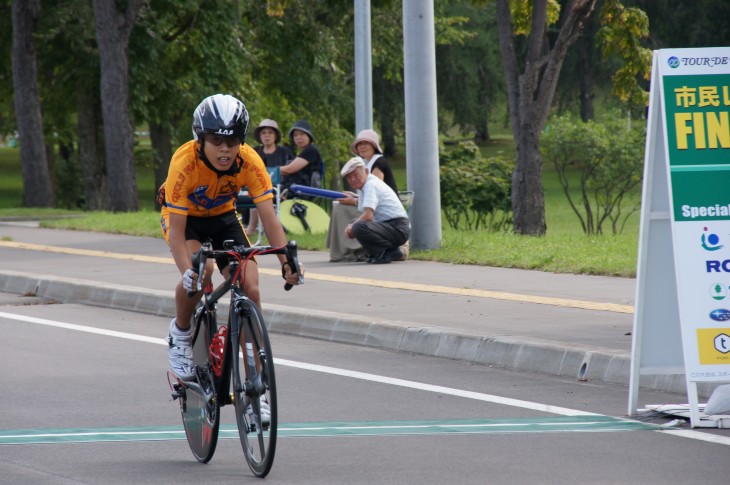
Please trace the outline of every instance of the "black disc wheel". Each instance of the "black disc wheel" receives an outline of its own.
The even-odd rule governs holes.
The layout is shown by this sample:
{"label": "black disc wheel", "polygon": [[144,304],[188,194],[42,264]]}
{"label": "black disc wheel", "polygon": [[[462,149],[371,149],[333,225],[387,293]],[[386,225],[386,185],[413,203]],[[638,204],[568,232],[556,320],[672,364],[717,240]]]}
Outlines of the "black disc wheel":
{"label": "black disc wheel", "polygon": [[183,423],[187,439],[192,452],[196,459],[202,463],[207,463],[212,457],[215,451],[218,438],[220,419],[220,404],[216,398],[216,387],[209,360],[209,350],[211,339],[211,329],[216,327],[205,320],[205,316],[198,311],[194,319],[204,319],[199,322],[198,330],[194,332],[193,351],[193,358],[196,365],[197,375],[196,379],[185,383],[184,395],[180,400]]}
{"label": "black disc wheel", "polygon": [[239,356],[235,360],[232,374],[235,409],[240,439],[246,459],[251,470],[258,477],[265,477],[272,468],[275,453],[277,432],[277,410],[276,387],[273,358],[269,338],[261,313],[254,303],[248,302],[241,304],[240,309],[237,313],[237,323],[240,329],[240,352],[234,352]]}

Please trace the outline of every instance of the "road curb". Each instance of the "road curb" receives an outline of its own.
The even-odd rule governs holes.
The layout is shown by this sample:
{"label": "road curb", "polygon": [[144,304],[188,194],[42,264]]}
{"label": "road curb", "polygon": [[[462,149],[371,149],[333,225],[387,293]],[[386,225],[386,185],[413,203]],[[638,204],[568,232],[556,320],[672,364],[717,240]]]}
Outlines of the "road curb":
{"label": "road curb", "polygon": [[[544,340],[499,336],[491,337],[462,334],[440,327],[396,320],[376,320],[363,316],[269,304],[265,304],[264,314],[267,324],[272,332],[373,347],[459,360],[523,371],[543,373],[575,379],[629,385],[630,354],[609,349],[597,349]],[[47,275],[40,275],[9,270],[0,270],[0,291],[34,296],[66,303],[84,304],[170,317],[174,316],[174,292]],[[641,387],[676,393],[686,393],[684,375],[659,375],[641,377]],[[711,389],[700,386],[700,395],[709,395]],[[227,304],[221,304],[220,312],[227,312]]]}

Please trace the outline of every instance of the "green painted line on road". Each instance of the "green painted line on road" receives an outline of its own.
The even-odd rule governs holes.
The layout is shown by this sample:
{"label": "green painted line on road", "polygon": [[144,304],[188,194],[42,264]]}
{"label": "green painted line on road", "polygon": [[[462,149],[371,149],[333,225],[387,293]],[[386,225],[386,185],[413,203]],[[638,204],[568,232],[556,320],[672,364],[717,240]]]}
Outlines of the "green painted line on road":
{"label": "green painted line on road", "polygon": [[[327,422],[315,423],[288,423],[279,425],[278,437],[320,437],[453,434],[494,434],[578,432],[611,432],[667,429],[660,426],[606,416],[564,416],[543,418],[404,421]],[[0,430],[0,445],[112,442],[178,440],[185,440],[185,432],[181,426],[162,426],[158,427],[38,429]],[[219,434],[221,439],[238,438],[238,429],[233,425],[222,425]]]}

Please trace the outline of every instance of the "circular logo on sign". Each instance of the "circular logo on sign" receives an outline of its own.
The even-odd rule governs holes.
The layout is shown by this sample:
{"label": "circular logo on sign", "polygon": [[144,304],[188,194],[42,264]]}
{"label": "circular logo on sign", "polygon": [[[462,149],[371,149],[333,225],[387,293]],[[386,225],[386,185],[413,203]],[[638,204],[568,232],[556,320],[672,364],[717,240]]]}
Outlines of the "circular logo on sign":
{"label": "circular logo on sign", "polygon": [[726,298],[727,294],[727,290],[724,284],[718,283],[713,283],[710,288],[710,295],[713,299],[718,300],[722,300]]}
{"label": "circular logo on sign", "polygon": [[678,58],[674,56],[673,56],[668,59],[668,63],[669,67],[674,68],[680,67],[679,66],[680,62]]}
{"label": "circular logo on sign", "polygon": [[704,249],[708,251],[715,251],[723,248],[723,244],[720,244],[720,239],[718,235],[713,233],[709,233],[709,227],[703,227],[705,234],[703,233],[701,236],[701,244]]}

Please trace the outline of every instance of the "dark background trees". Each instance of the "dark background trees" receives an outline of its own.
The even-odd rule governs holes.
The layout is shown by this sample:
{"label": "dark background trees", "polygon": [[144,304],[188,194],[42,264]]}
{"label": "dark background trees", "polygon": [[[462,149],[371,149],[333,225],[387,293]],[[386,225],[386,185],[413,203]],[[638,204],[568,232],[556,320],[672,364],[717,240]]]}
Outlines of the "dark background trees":
{"label": "dark background trees", "polygon": [[[216,2],[200,0],[51,0],[20,2],[0,0],[0,61],[0,133],[20,132],[23,164],[34,177],[27,180],[26,193],[44,200],[24,200],[25,205],[51,205],[56,202],[91,209],[136,210],[135,170],[143,163],[152,166],[157,184],[164,178],[172,149],[190,137],[190,113],[202,98],[215,92],[229,92],[244,99],[255,123],[266,117],[277,119],[284,132],[299,117],[310,120],[331,171],[330,183],[337,180],[335,162],[347,159],[354,128],[353,5],[349,0],[223,0]],[[546,117],[556,110],[579,112],[584,120],[595,118],[597,110],[617,105],[639,117],[647,84],[637,68],[644,48],[727,45],[730,28],[725,21],[730,5],[721,0],[571,0],[558,1],[451,0],[436,2],[437,65],[440,129],[450,135],[488,142],[496,119],[501,131],[508,111],[512,117],[511,127],[518,147],[518,166],[514,181],[515,230],[523,234],[544,234],[544,209],[541,205],[539,139]],[[402,69],[402,3],[395,0],[372,0],[374,115],[387,154],[394,154],[404,132]],[[24,62],[11,69],[16,31],[35,46],[37,73],[27,74],[33,63]],[[649,18],[649,38],[641,41],[640,23],[619,16],[620,7],[639,7]],[[152,148],[140,147],[134,129],[147,131]],[[13,5],[32,16],[27,26],[14,18]],[[76,188],[62,175],[75,165],[79,175]],[[21,104],[33,100],[31,77],[36,79],[38,109]],[[27,134],[46,136],[42,141],[23,141]],[[614,7],[612,30],[604,13]],[[36,111],[42,114],[41,122],[25,119]],[[13,89],[13,74],[24,78]],[[497,34],[500,23],[505,27],[500,41]],[[40,147],[42,152],[31,156],[28,151]],[[32,56],[27,47],[19,55]]]}
{"label": "dark background trees", "polygon": [[19,136],[21,155],[23,161],[24,205],[28,207],[52,207],[54,203],[54,195],[51,187],[50,176],[45,150],[45,141],[38,84],[37,51],[34,38],[41,13],[40,0],[14,0],[12,6],[13,37],[12,42],[12,64],[14,95],[14,105]]}

